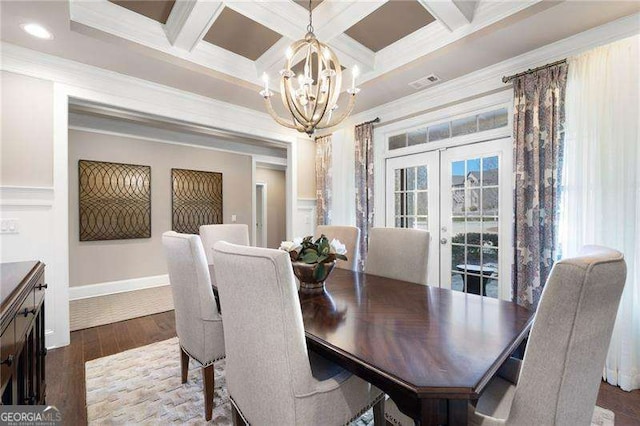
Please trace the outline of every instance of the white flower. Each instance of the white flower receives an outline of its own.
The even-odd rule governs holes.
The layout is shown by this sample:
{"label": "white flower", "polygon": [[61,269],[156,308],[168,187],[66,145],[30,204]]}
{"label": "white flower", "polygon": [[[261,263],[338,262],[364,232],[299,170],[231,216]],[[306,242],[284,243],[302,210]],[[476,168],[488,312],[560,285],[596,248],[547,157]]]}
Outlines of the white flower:
{"label": "white flower", "polygon": [[298,250],[301,246],[301,238],[298,242],[298,239],[294,239],[294,241],[282,241],[280,246],[279,249],[288,252],[290,252]]}
{"label": "white flower", "polygon": [[347,252],[345,244],[342,244],[339,240],[335,239],[333,239],[330,243],[330,253],[334,254],[345,255],[346,255]]}

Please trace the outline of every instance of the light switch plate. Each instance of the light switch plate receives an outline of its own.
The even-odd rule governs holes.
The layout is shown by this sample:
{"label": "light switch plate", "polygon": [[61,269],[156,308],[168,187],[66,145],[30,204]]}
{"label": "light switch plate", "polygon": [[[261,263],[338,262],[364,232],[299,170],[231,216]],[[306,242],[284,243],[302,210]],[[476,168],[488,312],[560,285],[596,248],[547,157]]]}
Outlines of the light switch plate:
{"label": "light switch plate", "polygon": [[0,233],[3,234],[18,234],[19,232],[19,219],[9,218],[11,219],[0,219]]}

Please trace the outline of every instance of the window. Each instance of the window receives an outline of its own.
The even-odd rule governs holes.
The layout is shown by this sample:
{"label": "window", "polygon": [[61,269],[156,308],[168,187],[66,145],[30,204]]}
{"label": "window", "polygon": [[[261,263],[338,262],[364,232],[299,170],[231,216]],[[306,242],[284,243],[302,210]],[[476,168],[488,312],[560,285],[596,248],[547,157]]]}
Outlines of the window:
{"label": "window", "polygon": [[495,110],[460,118],[450,121],[436,124],[421,128],[416,129],[409,132],[391,136],[388,140],[388,150],[394,150],[403,148],[410,146],[419,145],[455,137],[501,128],[508,125],[508,108],[501,108]]}

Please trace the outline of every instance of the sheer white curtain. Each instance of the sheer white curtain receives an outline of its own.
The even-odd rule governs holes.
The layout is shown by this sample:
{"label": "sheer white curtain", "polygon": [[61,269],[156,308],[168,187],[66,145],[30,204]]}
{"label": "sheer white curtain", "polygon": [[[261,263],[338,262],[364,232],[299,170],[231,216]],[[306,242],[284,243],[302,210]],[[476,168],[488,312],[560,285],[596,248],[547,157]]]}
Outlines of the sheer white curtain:
{"label": "sheer white curtain", "polygon": [[599,244],[615,248],[623,252],[628,266],[628,275],[603,375],[608,382],[629,390],[640,388],[640,155],[639,60],[640,37],[635,36],[587,52],[569,60],[566,99],[566,134],[559,244],[563,256],[574,256],[583,244]]}

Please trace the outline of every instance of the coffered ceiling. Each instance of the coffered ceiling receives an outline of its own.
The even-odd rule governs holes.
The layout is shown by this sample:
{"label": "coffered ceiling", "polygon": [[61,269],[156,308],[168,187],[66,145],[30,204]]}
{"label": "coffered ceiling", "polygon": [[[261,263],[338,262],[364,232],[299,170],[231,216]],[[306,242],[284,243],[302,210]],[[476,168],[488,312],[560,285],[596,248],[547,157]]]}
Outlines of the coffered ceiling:
{"label": "coffered ceiling", "polygon": [[[263,71],[276,78],[281,68],[285,50],[294,40],[302,38],[307,31],[308,17],[308,3],[304,1],[280,0],[272,1],[250,0],[213,1],[207,0],[152,1],[70,0],[70,15],[73,23],[140,44],[211,69],[251,84],[259,84]],[[539,0],[522,0],[515,2],[501,2],[474,0],[394,0],[336,1],[327,0],[312,2],[315,33],[320,40],[329,44],[336,51],[343,66],[348,70],[357,65],[361,73],[360,83],[376,78],[446,45],[535,4]]]}
{"label": "coffered ceiling", "polygon": [[159,0],[155,1],[135,0],[109,0],[110,2],[147,17],[163,24],[166,24],[168,18],[175,3],[175,0]]}
{"label": "coffered ceiling", "polygon": [[[257,94],[262,84],[260,77],[265,70],[272,78],[272,88],[283,64],[285,51],[291,42],[304,36],[308,20],[307,2],[287,0],[248,0],[226,1],[184,0],[171,1],[75,0],[18,1],[2,0],[0,4],[0,37],[3,43],[8,43],[264,112],[263,99]],[[313,20],[317,37],[335,50],[350,80],[350,69],[357,63],[362,73],[358,83],[362,90],[358,96],[355,113],[417,92],[409,83],[433,74],[447,81],[639,11],[640,1],[586,1],[491,0],[466,1],[448,0],[361,0],[355,1],[325,0],[314,2]],[[54,33],[54,39],[46,41],[35,39],[21,30],[20,24],[37,21]],[[407,9],[412,10],[410,20],[400,16]]]}

